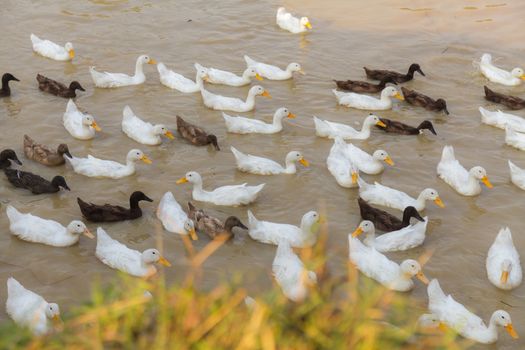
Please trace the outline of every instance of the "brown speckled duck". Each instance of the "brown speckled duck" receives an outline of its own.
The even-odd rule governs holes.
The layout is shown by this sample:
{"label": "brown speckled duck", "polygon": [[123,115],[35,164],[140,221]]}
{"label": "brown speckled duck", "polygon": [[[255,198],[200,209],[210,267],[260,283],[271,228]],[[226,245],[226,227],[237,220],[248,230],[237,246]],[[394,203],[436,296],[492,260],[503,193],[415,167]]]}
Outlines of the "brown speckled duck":
{"label": "brown speckled duck", "polygon": [[56,151],[52,149],[45,145],[36,143],[32,138],[27,135],[24,135],[24,153],[27,158],[48,166],[56,166],[61,165],[65,163],[64,154],[71,158],[72,157],[66,144],[60,144]]}
{"label": "brown speckled duck", "polygon": [[406,207],[403,212],[403,218],[401,220],[385,211],[371,206],[361,198],[358,198],[358,202],[360,209],[360,213],[363,220],[368,220],[374,223],[376,228],[383,231],[388,232],[399,230],[409,225],[410,223],[410,219],[413,217],[423,222],[424,220],[413,206]]}
{"label": "brown speckled duck", "polygon": [[239,227],[243,229],[248,229],[237,217],[233,216],[228,217],[224,223],[220,220],[205,213],[202,209],[198,209],[190,202],[188,202],[189,211],[188,216],[195,224],[196,229],[201,232],[205,232],[211,239],[214,239],[221,234],[227,234],[230,240],[234,234],[232,231],[234,227]]}
{"label": "brown speckled duck", "polygon": [[425,76],[418,63],[414,63],[410,65],[407,75],[393,71],[385,70],[373,70],[366,67],[363,67],[365,71],[368,78],[376,80],[382,80],[388,77],[392,78],[398,83],[403,83],[412,80],[416,71],[422,75]]}
{"label": "brown speckled duck", "polygon": [[14,150],[10,149],[6,149],[0,152],[0,169],[5,169],[10,167],[11,165],[11,161],[17,163],[18,165],[22,165],[21,161],[18,158]]}
{"label": "brown speckled duck", "polygon": [[125,208],[121,206],[108,204],[99,205],[85,202],[82,199],[77,197],[77,202],[84,217],[88,220],[94,222],[111,222],[136,219],[142,216],[142,211],[138,203],[143,200],[150,202],[154,202],[141,191],[134,191],[129,198],[130,208]]}
{"label": "brown speckled duck", "polygon": [[211,144],[217,149],[215,150],[220,150],[217,142],[217,138],[215,135],[206,133],[204,130],[192,124],[187,122],[179,116],[177,116],[177,128],[180,135],[184,138],[190,142],[195,145],[202,146],[206,145]]}
{"label": "brown speckled duck", "polygon": [[0,90],[0,97],[7,97],[11,95],[11,90],[9,85],[9,81],[20,81],[10,73],[5,73],[2,77],[2,86]]}
{"label": "brown speckled duck", "polygon": [[485,99],[489,101],[502,104],[513,110],[517,110],[525,108],[525,100],[518,97],[503,94],[495,92],[491,90],[486,86],[484,86],[485,95]]}
{"label": "brown speckled duck", "polygon": [[86,91],[85,90],[78,81],[72,81],[68,87],[61,83],[46,77],[38,73],[36,78],[39,84],[39,89],[42,91],[47,92],[54,95],[66,98],[76,98],[76,90]]}
{"label": "brown speckled duck", "polygon": [[56,193],[62,188],[69,191],[70,189],[66,183],[65,179],[61,176],[56,176],[50,181],[47,180],[38,175],[32,173],[19,170],[6,168],[4,172],[9,182],[15,186],[15,187],[22,188],[29,190],[34,194],[52,193]]}
{"label": "brown speckled duck", "polygon": [[339,89],[358,93],[365,92],[370,93],[381,92],[385,87],[387,83],[391,83],[397,85],[397,84],[394,78],[389,76],[381,80],[379,84],[374,84],[367,82],[363,81],[343,80],[334,80],[334,81]]}
{"label": "brown speckled duck", "polygon": [[445,100],[440,98],[440,99],[435,100],[425,95],[415,91],[402,87],[401,89],[405,98],[405,101],[413,105],[422,107],[427,110],[436,111],[444,111],[445,114],[450,115],[447,109],[447,105]]}
{"label": "brown speckled duck", "polygon": [[425,128],[435,135],[437,135],[432,123],[427,120],[423,121],[418,127],[414,127],[401,122],[395,121],[385,118],[378,118],[386,125],[385,127],[381,126],[381,127],[376,125],[377,128],[383,130],[388,133],[393,133],[405,135],[419,135]]}

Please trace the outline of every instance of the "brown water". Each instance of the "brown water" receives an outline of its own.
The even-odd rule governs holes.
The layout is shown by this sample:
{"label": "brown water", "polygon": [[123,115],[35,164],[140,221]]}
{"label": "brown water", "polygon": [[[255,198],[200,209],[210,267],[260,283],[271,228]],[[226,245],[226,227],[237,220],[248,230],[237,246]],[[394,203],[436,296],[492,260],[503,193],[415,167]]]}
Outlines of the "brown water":
{"label": "brown water", "polygon": [[[325,163],[332,141],[315,137],[312,115],[354,125],[361,122],[368,112],[339,107],[332,93],[332,78],[364,79],[362,65],[405,71],[410,63],[418,61],[427,75],[405,84],[430,96],[446,98],[451,114],[448,118],[400,103],[392,110],[378,115],[416,125],[426,118],[433,121],[439,136],[399,137],[374,131],[370,140],[355,143],[369,152],[379,148],[387,150],[397,164],[377,177],[365,176],[367,181],[380,181],[416,196],[425,186],[437,189],[446,204],[445,210],[430,204],[426,213],[430,218],[427,239],[423,248],[388,255],[397,261],[418,256],[428,248],[435,252],[425,269],[428,276],[439,278],[443,288],[487,320],[496,308],[509,310],[518,332],[525,336],[525,286],[510,292],[499,291],[486,280],[485,255],[500,227],[508,225],[513,232],[516,246],[524,251],[523,192],[510,183],[507,158],[525,167],[524,153],[504,145],[504,131],[481,124],[477,106],[495,108],[483,99],[482,85],[487,82],[474,69],[471,61],[490,51],[504,67],[524,66],[521,32],[525,3],[518,1],[420,1],[382,0],[373,2],[335,0],[321,1],[286,1],[285,6],[309,16],[315,29],[306,35],[293,35],[278,29],[273,21],[279,2],[246,0],[157,2],[121,1],[34,1],[5,1],[0,28],[3,39],[0,66],[22,80],[12,84],[14,96],[0,101],[1,148],[13,147],[23,160],[22,137],[25,132],[41,142],[55,145],[67,141],[72,153],[122,161],[129,149],[139,147],[155,161],[151,166],[140,164],[136,175],[120,180],[86,178],[65,167],[49,168],[25,160],[23,168],[49,178],[59,173],[65,176],[72,191],[58,195],[35,196],[14,188],[1,178],[0,200],[21,210],[65,223],[81,217],[75,197],[96,202],[127,203],[130,192],[141,189],[156,202],[143,204],[145,216],[137,221],[103,225],[110,235],[140,251],[156,245],[155,236],[162,228],[154,213],[162,193],[172,190],[180,204],[190,200],[190,186],[176,186],[175,181],[189,169],[201,172],[206,188],[235,183],[268,183],[258,201],[250,207],[259,218],[297,224],[304,212],[326,206],[330,230],[329,251],[333,273],[344,273],[347,259],[347,235],[360,221],[356,200],[358,191],[340,188],[327,170]],[[299,117],[286,123],[283,133],[271,136],[227,134],[220,113],[203,107],[199,94],[182,94],[160,85],[155,67],[146,66],[146,84],[112,90],[94,88],[87,67],[94,64],[101,70],[132,73],[137,55],[145,53],[185,76],[194,77],[193,62],[238,72],[244,71],[243,54],[282,66],[298,60],[308,75],[282,82],[262,81],[274,99],[257,98],[256,111],[244,114],[269,121],[277,107],[286,106]],[[79,245],[69,248],[55,248],[22,242],[10,236],[6,216],[2,213],[0,220],[0,282],[13,275],[26,286],[61,304],[64,311],[88,297],[93,280],[109,281],[116,278],[115,272],[94,257],[95,242],[82,238]],[[205,263],[201,282],[205,288],[235,274],[244,274],[249,292],[255,294],[271,286],[270,270],[275,248],[242,236],[223,247]],[[145,120],[164,123],[174,129],[177,113],[217,134],[222,151],[194,147],[179,139],[156,147],[141,146],[125,136],[120,127],[123,106],[127,104]],[[61,81],[79,80],[87,90],[76,99],[78,105],[94,115],[104,131],[92,141],[73,140],[61,124],[67,100],[39,92],[35,78],[37,72]],[[495,187],[474,198],[461,197],[437,178],[435,169],[445,144],[454,144],[457,156],[465,166],[483,165]],[[236,172],[230,144],[247,153],[265,156],[281,161],[289,150],[302,150],[312,167],[300,170],[297,175],[264,177]],[[73,63],[57,62],[32,54],[30,32],[58,42],[73,41],[77,54]],[[165,254],[175,265],[165,271],[169,282],[181,281],[188,267],[182,242],[179,236],[165,232],[163,236]],[[218,208],[201,205],[221,218],[234,214],[246,221],[246,208]],[[514,341],[500,331],[500,341],[490,349],[517,349],[525,347],[524,340]],[[209,90],[232,96],[245,96],[248,88],[213,86]],[[426,289],[419,283],[410,295],[424,308],[426,304]],[[505,88],[498,85],[497,90],[524,96],[525,87]],[[197,249],[209,242],[202,236],[196,245]],[[0,286],[0,300],[5,300],[6,288]],[[7,318],[1,309],[0,319]]]}

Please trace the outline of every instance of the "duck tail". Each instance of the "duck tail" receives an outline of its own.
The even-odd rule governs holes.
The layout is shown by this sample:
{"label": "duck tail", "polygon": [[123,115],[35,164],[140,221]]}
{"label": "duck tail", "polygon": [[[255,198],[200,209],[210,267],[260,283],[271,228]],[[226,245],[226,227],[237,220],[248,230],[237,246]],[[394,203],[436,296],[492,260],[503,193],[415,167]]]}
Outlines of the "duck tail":
{"label": "duck tail", "polygon": [[132,110],[129,105],[126,105],[123,110],[123,119],[128,119],[133,117],[134,115],[133,111]]}
{"label": "duck tail", "polygon": [[494,91],[493,91],[486,86],[484,86],[484,89],[485,95],[487,98],[491,97],[495,95]]}
{"label": "duck tail", "polygon": [[252,210],[247,210],[248,220],[248,226],[250,227],[254,227],[258,222],[257,218],[254,215],[251,211]]}
{"label": "duck tail", "polygon": [[11,223],[18,220],[17,219],[22,215],[17,209],[10,205],[8,205],[6,209],[6,213],[8,218]]}
{"label": "duck tail", "polygon": [[456,160],[453,146],[447,145],[445,146],[444,147],[442,153],[441,162],[448,162]]}
{"label": "duck tail", "polygon": [[7,280],[7,284],[8,294],[9,295],[17,294],[17,292],[25,289],[15,278],[11,277],[10,276]]}
{"label": "duck tail", "polygon": [[437,135],[437,134],[434,128],[432,123],[428,120],[424,120],[417,128],[419,132],[420,131],[426,129],[430,131],[432,134]]}
{"label": "duck tail", "polygon": [[317,136],[323,137],[327,137],[330,133],[330,126],[323,120],[315,116],[313,116],[316,133]]}
{"label": "duck tail", "polygon": [[97,230],[97,245],[98,247],[99,243],[105,243],[113,241],[106,231],[100,227],[98,227]]}
{"label": "duck tail", "polygon": [[509,160],[508,159],[508,163],[511,174],[511,176],[513,172],[514,173],[522,171],[522,169],[520,168],[512,162]]}
{"label": "duck tail", "polygon": [[295,254],[293,251],[289,241],[283,238],[279,238],[278,244],[275,257],[280,257],[287,256]]}
{"label": "duck tail", "polygon": [[491,64],[492,60],[492,56],[489,54],[488,53],[484,53],[481,57],[480,63],[489,64]]}
{"label": "duck tail", "polygon": [[255,65],[256,61],[255,61],[248,56],[249,55],[244,55],[244,59],[248,67]]}
{"label": "duck tail", "polygon": [[432,310],[431,305],[435,303],[438,303],[445,300],[446,296],[441,288],[439,283],[437,279],[432,279],[427,288],[427,290],[429,301],[429,308],[431,312]]}
{"label": "duck tail", "polygon": [[32,33],[30,34],[30,38],[33,44],[36,44],[40,42],[41,41],[40,38],[39,38],[35,35]]}
{"label": "duck tail", "polygon": [[78,111],[78,109],[76,105],[72,99],[69,99],[66,109],[66,113],[69,113]]}
{"label": "duck tail", "polygon": [[509,244],[513,245],[513,241],[511,232],[509,228],[508,227],[504,227],[502,228],[501,228],[497,236],[496,241],[503,243]]}
{"label": "duck tail", "polygon": [[357,180],[358,186],[360,189],[364,189],[369,186],[371,185],[366,182],[360,177],[359,176]]}
{"label": "duck tail", "polygon": [[24,148],[32,147],[34,143],[34,140],[32,138],[25,134],[24,137]]}

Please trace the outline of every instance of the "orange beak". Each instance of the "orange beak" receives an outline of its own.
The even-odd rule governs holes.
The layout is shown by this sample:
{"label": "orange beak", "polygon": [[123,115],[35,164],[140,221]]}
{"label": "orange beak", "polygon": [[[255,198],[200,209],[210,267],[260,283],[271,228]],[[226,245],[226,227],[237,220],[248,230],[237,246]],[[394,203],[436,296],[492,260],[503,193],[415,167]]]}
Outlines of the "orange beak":
{"label": "orange beak", "polygon": [[290,112],[287,116],[287,118],[291,118],[290,119],[296,118],[296,115]]}
{"label": "orange beak", "polygon": [[93,121],[92,125],[91,123],[91,127],[92,127],[96,130],[94,131],[100,132],[101,130],[101,129],[95,121]]}
{"label": "orange beak", "polygon": [[512,338],[517,339],[520,337],[514,329],[512,323],[510,323],[505,326],[505,328],[506,330]]}
{"label": "orange beak", "polygon": [[485,176],[480,180],[489,188],[493,188],[493,186],[490,182],[487,176]]}
{"label": "orange beak", "polygon": [[446,207],[445,206],[443,202],[440,198],[441,197],[437,197],[434,201],[435,204],[442,208]]}
{"label": "orange beak", "polygon": [[389,165],[392,166],[396,165],[395,164],[392,159],[388,156],[383,160]]}
{"label": "orange beak", "polygon": [[161,264],[168,267],[172,266],[171,264],[168,260],[161,256],[158,261]]}
{"label": "orange beak", "polygon": [[176,184],[180,184],[187,183],[188,181],[186,177],[184,177],[180,178],[180,179],[176,181]]}
{"label": "orange beak", "polygon": [[421,270],[420,272],[417,273],[416,276],[420,281],[426,285],[430,284],[428,279]]}
{"label": "orange beak", "polygon": [[359,227],[352,233],[352,237],[354,237],[354,238],[359,236],[359,235],[363,233],[363,229],[360,227]]}
{"label": "orange beak", "polygon": [[500,281],[502,284],[506,284],[508,280],[509,275],[509,271],[502,271],[502,272],[501,276]]}
{"label": "orange beak", "polygon": [[93,239],[96,237],[86,228],[83,233],[83,234],[91,239]]}
{"label": "orange beak", "polygon": [[167,131],[164,135],[170,139],[173,139],[171,140],[175,139],[175,138],[172,132],[171,131]]}
{"label": "orange beak", "polygon": [[271,96],[267,90],[266,90],[260,95],[271,99]]}

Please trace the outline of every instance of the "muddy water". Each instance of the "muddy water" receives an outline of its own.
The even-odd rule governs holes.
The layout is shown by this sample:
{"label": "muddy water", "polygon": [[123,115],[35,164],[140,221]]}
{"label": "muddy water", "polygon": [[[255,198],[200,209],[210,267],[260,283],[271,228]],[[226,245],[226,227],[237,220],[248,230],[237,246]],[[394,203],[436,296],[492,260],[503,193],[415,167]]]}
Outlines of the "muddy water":
{"label": "muddy water", "polygon": [[[26,243],[10,237],[4,209],[7,202],[26,212],[67,223],[80,217],[75,197],[99,203],[108,202],[126,204],[131,191],[142,190],[156,202],[143,204],[144,217],[137,221],[103,225],[110,235],[139,250],[155,246],[161,235],[164,249],[174,266],[166,271],[168,282],[180,281],[188,267],[181,238],[163,231],[154,213],[162,193],[172,190],[180,204],[190,200],[190,186],[174,184],[189,169],[201,172],[206,188],[235,183],[268,184],[257,202],[250,207],[259,218],[296,224],[307,210],[326,207],[330,230],[329,251],[333,273],[344,273],[347,256],[347,235],[359,222],[356,191],[339,187],[326,169],[325,161],[332,142],[315,136],[311,115],[358,126],[368,113],[336,106],[331,78],[364,79],[362,66],[405,70],[411,62],[419,62],[427,76],[418,76],[406,86],[447,100],[451,114],[449,118],[401,103],[378,115],[415,125],[430,118],[439,134],[414,137],[388,135],[375,131],[369,140],[355,143],[369,152],[379,148],[387,150],[397,164],[377,177],[365,176],[367,181],[380,181],[416,196],[425,186],[437,189],[447,206],[443,210],[431,204],[426,212],[430,219],[425,247],[390,255],[395,261],[416,257],[427,249],[435,251],[425,270],[428,276],[439,278],[443,288],[488,320],[492,311],[501,307],[511,312],[518,333],[525,334],[525,286],[510,292],[499,291],[487,281],[484,264],[486,253],[500,227],[508,225],[521,252],[525,246],[522,212],[525,194],[510,183],[507,158],[525,167],[524,153],[504,145],[504,131],[480,124],[479,107],[495,108],[482,98],[482,87],[486,82],[473,68],[472,61],[486,51],[501,59],[497,63],[508,68],[525,65],[516,23],[521,23],[525,7],[520,1],[410,1],[378,1],[365,6],[359,1],[286,1],[286,5],[309,16],[315,29],[307,35],[292,35],[275,27],[274,14],[279,3],[272,1],[181,1],[177,2],[101,1],[78,2],[56,1],[7,1],[1,10],[2,52],[0,66],[22,80],[13,84],[14,96],[0,101],[1,148],[12,147],[22,156],[22,137],[25,132],[41,142],[51,144],[67,142],[72,153],[122,161],[129,149],[139,147],[155,161],[151,166],[139,164],[136,175],[120,180],[86,178],[65,167],[48,168],[26,160],[22,168],[49,178],[57,174],[64,175],[73,191],[57,195],[32,196],[1,179],[0,252],[0,283],[10,275],[67,309],[87,297],[93,280],[112,281],[117,274],[94,258],[95,241],[82,238],[79,245],[64,249]],[[143,85],[110,90],[94,88],[87,69],[92,64],[103,70],[132,73],[136,56],[145,53],[186,76],[194,76],[193,62],[239,72],[244,69],[243,54],[283,66],[292,61],[299,61],[308,75],[282,82],[261,82],[272,93],[273,99],[258,98],[255,111],[243,115],[269,120],[276,109],[285,105],[299,117],[286,123],[283,133],[271,136],[227,134],[220,113],[205,108],[198,94],[182,94],[161,86],[154,66],[145,67],[147,81]],[[275,249],[240,235],[234,242],[223,247],[205,263],[201,283],[206,288],[235,274],[244,275],[249,292],[254,294],[271,286],[270,268]],[[217,134],[222,151],[192,146],[179,139],[154,148],[137,144],[121,132],[122,109],[127,103],[142,118],[174,127],[177,113]],[[40,93],[35,80],[36,72],[62,81],[79,80],[86,89],[75,101],[96,117],[103,130],[93,141],[74,140],[63,128],[61,121],[67,100]],[[445,144],[454,145],[458,157],[466,166],[483,165],[495,187],[474,198],[461,197],[437,178],[435,169]],[[230,145],[249,153],[265,156],[281,161],[289,150],[302,150],[312,166],[300,169],[297,175],[264,177],[236,172]],[[59,42],[72,41],[78,54],[73,63],[54,62],[31,53],[30,32]],[[246,221],[246,208],[222,208],[200,205],[221,218],[234,214]],[[525,344],[502,333],[496,349],[519,349]],[[231,96],[245,96],[249,88],[213,86],[209,90]],[[426,290],[420,283],[411,294],[423,308],[426,303]],[[498,90],[525,96],[525,87],[508,88],[497,86]],[[202,236],[195,247],[203,247],[209,240]],[[5,300],[6,288],[0,287],[0,300]],[[0,319],[7,317],[2,309]]]}

